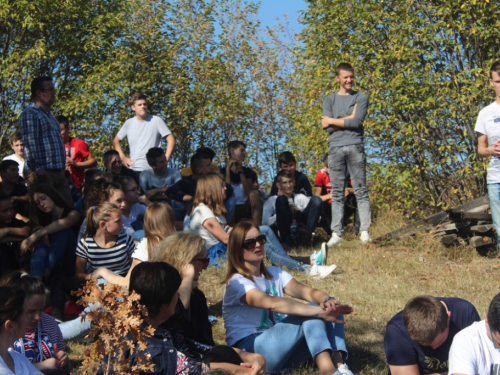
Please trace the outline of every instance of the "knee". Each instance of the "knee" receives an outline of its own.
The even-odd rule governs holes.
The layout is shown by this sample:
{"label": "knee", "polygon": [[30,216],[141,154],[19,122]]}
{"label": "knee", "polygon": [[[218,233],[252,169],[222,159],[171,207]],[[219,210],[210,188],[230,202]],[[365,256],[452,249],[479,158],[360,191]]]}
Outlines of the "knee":
{"label": "knee", "polygon": [[310,204],[314,207],[321,207],[322,203],[322,199],[317,196],[312,196],[310,202]]}

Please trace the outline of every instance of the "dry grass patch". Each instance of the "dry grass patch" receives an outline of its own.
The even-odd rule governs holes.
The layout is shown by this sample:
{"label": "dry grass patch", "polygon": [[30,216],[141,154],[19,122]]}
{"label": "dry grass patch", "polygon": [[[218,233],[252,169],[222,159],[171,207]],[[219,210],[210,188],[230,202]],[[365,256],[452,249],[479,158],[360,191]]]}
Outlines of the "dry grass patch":
{"label": "dry grass patch", "polygon": [[[489,302],[500,289],[499,262],[496,252],[493,257],[482,257],[469,248],[446,248],[431,239],[424,233],[408,239],[391,243],[381,247],[373,245],[363,245],[349,233],[345,233],[342,245],[329,251],[328,263],[336,263],[338,267],[334,274],[323,280],[311,280],[301,273],[291,272],[299,281],[325,291],[343,302],[351,304],[354,308],[354,313],[346,318],[346,339],[350,354],[348,360],[349,366],[355,373],[385,375],[387,371],[383,346],[383,337],[387,321],[397,312],[403,308],[406,301],[414,295],[427,294],[438,296],[454,296],[464,298],[472,302],[478,310],[481,317],[485,317]],[[210,305],[210,312],[219,319],[213,326],[214,337],[217,343],[225,343],[225,335],[221,305],[224,286],[220,282],[225,274],[225,267],[207,269],[200,278],[200,287],[205,293]],[[373,238],[402,226],[402,219],[393,213],[388,213],[384,218],[379,218],[373,227],[371,234]],[[74,357],[78,358],[85,349],[85,345],[71,344],[70,347]],[[294,375],[312,374],[316,372],[309,368],[296,371]],[[310,250],[300,249],[292,255],[309,256]]]}

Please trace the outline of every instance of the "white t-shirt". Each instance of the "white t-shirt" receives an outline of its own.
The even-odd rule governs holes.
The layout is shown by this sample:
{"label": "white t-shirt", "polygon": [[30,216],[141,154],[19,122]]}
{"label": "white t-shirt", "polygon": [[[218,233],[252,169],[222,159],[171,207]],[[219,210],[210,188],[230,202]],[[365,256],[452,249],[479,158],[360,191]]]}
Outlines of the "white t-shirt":
{"label": "white t-shirt", "polygon": [[9,347],[8,352],[11,356],[14,362],[15,374],[11,371],[4,361],[2,357],[0,357],[0,375],[12,375],[16,374],[16,375],[20,374],[25,375],[43,375],[26,357],[10,348]]}
{"label": "white t-shirt", "polygon": [[[276,201],[278,197],[275,195],[268,198],[264,205],[263,210],[263,219],[262,224],[271,226],[275,223],[277,219],[276,212]],[[303,194],[294,194],[293,198],[293,202],[297,208],[301,212],[306,208],[310,201],[310,197],[308,197]]]}
{"label": "white t-shirt", "polygon": [[[474,131],[486,135],[488,138],[488,147],[500,139],[500,105],[494,102],[481,110],[477,118],[476,125]],[[500,183],[500,157],[496,156],[492,156],[487,168],[487,184]]]}
{"label": "white t-shirt", "polygon": [[215,236],[202,225],[207,219],[214,218],[220,223],[223,229],[224,229],[227,224],[226,218],[223,215],[215,216],[212,210],[208,208],[205,204],[201,203],[196,207],[191,215],[190,227],[191,231],[196,233],[206,240],[207,244],[207,249],[219,243],[219,239]]}
{"label": "white t-shirt", "polygon": [[223,315],[226,332],[226,340],[228,345],[232,346],[242,339],[258,331],[264,331],[270,328],[287,316],[286,315],[250,306],[244,303],[240,300],[247,292],[253,289],[257,289],[271,296],[279,297],[283,297],[283,289],[293,278],[293,276],[277,267],[268,266],[267,269],[272,275],[272,279],[268,280],[263,277],[254,277],[254,281],[248,279],[239,274],[234,274],[226,285],[223,298]]}
{"label": "white t-shirt", "polygon": [[153,115],[149,115],[145,121],[141,121],[134,117],[127,120],[120,129],[117,135],[120,140],[127,138],[130,148],[130,158],[134,160],[134,165],[130,168],[136,171],[142,171],[150,168],[146,159],[146,154],[151,147],[159,147],[161,139],[171,134],[170,130],[162,119]]}
{"label": "white t-shirt", "polygon": [[138,245],[136,247],[132,255],[132,258],[139,260],[142,262],[146,262],[149,260],[148,249],[148,242],[146,238],[144,238],[146,237],[142,238]]}
{"label": "white t-shirt", "polygon": [[479,322],[475,322],[470,326],[457,333],[454,338],[450,349],[449,358],[449,374],[486,375],[500,375],[500,351],[494,348],[493,342],[488,338],[486,325],[484,320]]}
{"label": "white t-shirt", "polygon": [[11,154],[11,155],[4,157],[3,160],[13,160],[19,163],[19,173],[20,177],[23,177],[23,173],[24,169],[25,161],[20,159],[16,154]]}

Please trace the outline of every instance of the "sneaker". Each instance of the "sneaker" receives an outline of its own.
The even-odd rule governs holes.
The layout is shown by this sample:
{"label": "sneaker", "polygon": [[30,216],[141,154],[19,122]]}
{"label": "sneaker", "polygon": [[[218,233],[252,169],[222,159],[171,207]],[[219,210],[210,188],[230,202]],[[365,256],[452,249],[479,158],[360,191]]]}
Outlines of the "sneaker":
{"label": "sneaker", "polygon": [[328,247],[330,248],[335,246],[340,245],[342,238],[335,233],[332,233],[332,235],[330,239],[327,244]]}
{"label": "sneaker", "polygon": [[360,241],[363,243],[366,243],[371,242],[371,239],[369,235],[368,231],[361,231],[360,237]]}
{"label": "sneaker", "polygon": [[310,271],[309,276],[314,279],[323,279],[333,272],[336,268],[337,267],[335,264],[328,266],[320,266],[315,264],[311,267]]}
{"label": "sneaker", "polygon": [[311,260],[311,264],[321,265],[322,266],[326,265],[328,247],[326,243],[322,243],[320,250],[316,251],[314,251],[310,258]]}
{"label": "sneaker", "polygon": [[339,366],[333,375],[354,375],[352,371],[351,372],[346,364],[341,364],[343,365]]}

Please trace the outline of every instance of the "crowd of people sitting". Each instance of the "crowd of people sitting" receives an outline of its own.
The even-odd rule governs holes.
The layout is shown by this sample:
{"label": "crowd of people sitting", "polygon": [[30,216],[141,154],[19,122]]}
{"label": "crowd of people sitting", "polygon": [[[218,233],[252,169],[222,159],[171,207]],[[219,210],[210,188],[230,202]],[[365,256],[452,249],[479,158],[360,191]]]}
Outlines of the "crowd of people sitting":
{"label": "crowd of people sitting", "polygon": [[[32,102],[19,118],[19,130],[10,138],[14,153],[0,163],[0,255],[0,374],[68,374],[70,370],[64,341],[80,337],[91,328],[88,321],[68,316],[75,302],[71,294],[89,280],[121,285],[140,294],[140,303],[145,306],[144,321],[155,329],[154,335],[147,338],[147,351],[157,374],[198,374],[209,372],[258,375],[267,372],[285,372],[307,363],[315,365],[321,375],[352,374],[345,362],[347,358],[343,318],[354,310],[325,292],[300,283],[287,270],[299,271],[312,278],[322,279],[334,272],[336,265],[327,263],[328,243],[323,243],[305,260],[289,256],[289,250],[302,245],[312,249],[316,244],[315,231],[319,225],[331,236],[331,186],[326,156],[323,169],[318,171],[313,189],[307,177],[297,170],[297,161],[291,152],[282,152],[278,159],[279,170],[269,194],[263,193],[256,173],[246,165],[246,144],[238,140],[228,143],[229,162],[219,169],[213,163],[216,153],[208,147],[201,147],[192,154],[189,166],[181,171],[167,167],[175,146],[175,138],[161,118],[148,114],[148,104],[144,95],[135,93],[130,102],[134,117],[126,121],[114,139],[114,149],[104,153],[101,169],[85,142],[71,137],[69,119],[63,116],[55,118],[49,112],[55,98],[54,84],[49,77],[39,77],[32,82]],[[390,371],[395,375],[448,371],[448,351],[455,333],[479,319],[474,307],[466,301],[423,296],[414,300],[388,323],[385,344]],[[209,266],[226,266],[225,289],[222,304],[227,345],[216,345],[213,338],[206,297],[199,287],[200,273]],[[346,211],[353,214],[354,232],[360,231],[353,188],[345,185]],[[486,320],[487,336],[495,343],[500,341],[500,318],[493,323]],[[126,155],[119,143],[127,137],[131,156]],[[461,357],[461,350],[452,348],[452,354]],[[167,143],[166,151],[159,147],[163,138]]]}

